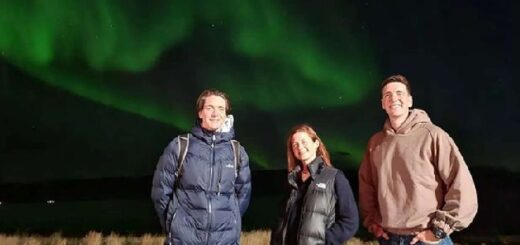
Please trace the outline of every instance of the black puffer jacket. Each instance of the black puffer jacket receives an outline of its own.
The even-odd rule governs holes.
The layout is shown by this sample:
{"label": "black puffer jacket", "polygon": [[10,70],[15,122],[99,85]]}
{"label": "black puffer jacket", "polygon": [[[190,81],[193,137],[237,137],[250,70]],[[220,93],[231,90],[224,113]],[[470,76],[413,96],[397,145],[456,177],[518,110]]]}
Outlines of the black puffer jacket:
{"label": "black puffer jacket", "polygon": [[358,227],[358,215],[357,208],[353,194],[349,184],[342,172],[332,167],[324,165],[322,157],[317,157],[314,161],[309,164],[310,178],[305,184],[297,180],[300,176],[301,167],[299,165],[292,171],[288,174],[288,181],[290,188],[289,194],[277,226],[273,231],[271,238],[271,245],[337,244],[341,244],[354,235]]}

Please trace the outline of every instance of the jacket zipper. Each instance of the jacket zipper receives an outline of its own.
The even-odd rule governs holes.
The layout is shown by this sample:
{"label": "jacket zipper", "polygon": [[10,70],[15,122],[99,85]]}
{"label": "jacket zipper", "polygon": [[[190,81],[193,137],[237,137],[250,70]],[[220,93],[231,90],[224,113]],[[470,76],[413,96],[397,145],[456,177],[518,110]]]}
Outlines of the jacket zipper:
{"label": "jacket zipper", "polygon": [[208,216],[209,214],[208,226],[206,236],[206,244],[209,244],[209,239],[211,227],[212,219],[211,191],[213,182],[214,174],[213,169],[214,171],[215,159],[215,149],[214,151],[216,137],[213,133],[212,138],[211,146],[212,154],[212,159],[210,169],[210,176],[211,174],[210,181],[210,192],[205,194],[208,196]]}
{"label": "jacket zipper", "polygon": [[220,196],[221,192],[221,187],[222,173],[223,169],[222,164],[218,164],[220,165],[216,166],[216,171],[218,171],[218,175],[217,190],[217,196]]}

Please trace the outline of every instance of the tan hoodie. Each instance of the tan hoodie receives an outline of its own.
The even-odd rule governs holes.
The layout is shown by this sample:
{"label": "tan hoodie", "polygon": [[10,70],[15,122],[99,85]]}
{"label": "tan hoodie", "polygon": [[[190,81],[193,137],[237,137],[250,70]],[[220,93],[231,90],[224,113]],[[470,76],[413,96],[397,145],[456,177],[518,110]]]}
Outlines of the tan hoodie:
{"label": "tan hoodie", "polygon": [[368,227],[374,223],[381,225],[386,231],[399,234],[407,234],[425,229],[433,223],[449,232],[466,228],[472,221],[476,214],[478,205],[476,192],[472,177],[464,160],[453,140],[446,132],[432,123],[424,110],[413,109],[404,123],[395,131],[387,118],[383,130],[373,135],[369,141],[367,149],[359,170],[359,184],[360,208],[364,226]]}

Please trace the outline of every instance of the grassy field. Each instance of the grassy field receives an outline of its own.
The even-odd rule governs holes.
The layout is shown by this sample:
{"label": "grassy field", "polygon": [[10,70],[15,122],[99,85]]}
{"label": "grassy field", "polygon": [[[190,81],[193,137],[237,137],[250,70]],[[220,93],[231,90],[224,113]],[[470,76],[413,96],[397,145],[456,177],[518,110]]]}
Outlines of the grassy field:
{"label": "grassy field", "polygon": [[[3,245],[163,245],[164,239],[164,235],[150,234],[144,234],[139,236],[125,235],[121,235],[116,233],[104,234],[99,232],[91,231],[81,237],[76,237],[64,236],[60,233],[54,233],[48,236],[29,234],[4,234],[0,233],[0,244]],[[269,244],[271,231],[267,230],[255,230],[257,231],[243,232],[240,240],[240,244],[245,245],[260,245]],[[520,244],[520,236],[500,236],[493,240],[483,237],[474,237],[462,243],[455,242],[455,244],[462,245],[481,244],[479,245],[500,244]],[[342,245],[378,245],[377,241],[373,240],[368,241],[354,237]]]}
{"label": "grassy field", "polygon": [[[158,235],[145,234],[141,236],[123,236],[113,233],[106,235],[97,232],[91,231],[83,237],[65,237],[58,233],[55,233],[49,236],[31,235],[10,235],[0,234],[0,244],[5,245],[163,245],[164,240],[164,236]],[[241,245],[258,245],[269,244],[270,236],[270,231],[261,230],[259,231],[243,232],[241,239]],[[354,238],[343,244],[346,245],[374,245],[378,242],[372,241],[364,242],[357,238]]]}
{"label": "grassy field", "polygon": [[[60,233],[54,233],[48,236],[25,234],[4,234],[0,233],[0,244],[3,245],[162,245],[166,236],[154,234],[144,234],[139,236],[125,235],[121,235],[116,233],[104,234],[99,232],[91,231],[81,237],[74,237],[64,236]],[[241,240],[241,245],[260,245],[269,244],[270,238],[270,230],[257,230],[242,233]],[[464,242],[460,243],[456,242],[455,244],[464,245],[478,244],[482,245],[499,244],[520,244],[520,236],[501,236],[496,239],[490,240],[483,237],[475,237]],[[378,245],[377,241],[373,240],[367,241],[354,237],[342,245]]]}

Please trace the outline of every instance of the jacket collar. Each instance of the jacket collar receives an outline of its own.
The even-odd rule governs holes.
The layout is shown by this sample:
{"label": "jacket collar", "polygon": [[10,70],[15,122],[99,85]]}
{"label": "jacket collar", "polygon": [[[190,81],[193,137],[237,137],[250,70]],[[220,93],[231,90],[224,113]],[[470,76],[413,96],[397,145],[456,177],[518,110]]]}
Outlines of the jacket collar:
{"label": "jacket collar", "polygon": [[226,142],[232,140],[234,137],[234,128],[229,128],[231,129],[227,132],[223,132],[209,131],[201,127],[199,122],[197,122],[195,126],[192,129],[192,135],[198,138],[206,143],[211,145],[213,143],[217,144],[222,142]]}
{"label": "jacket collar", "polygon": [[[314,181],[319,173],[320,173],[323,167],[324,163],[323,159],[321,156],[317,156],[312,162],[308,164],[309,172],[310,172],[310,176],[312,179],[312,181]],[[300,164],[298,164],[288,175],[288,179],[289,185],[295,188],[297,188],[297,179],[298,177],[299,179],[302,168]]]}
{"label": "jacket collar", "polygon": [[317,156],[312,162],[308,164],[309,171],[313,180],[315,180],[316,176],[320,173],[324,162],[321,156]]}
{"label": "jacket collar", "polygon": [[383,127],[386,132],[391,135],[402,134],[406,134],[412,132],[418,125],[426,123],[431,123],[431,121],[428,115],[424,110],[418,109],[412,109],[409,114],[407,118],[403,123],[398,129],[393,129],[391,125],[390,120],[387,118]]}

